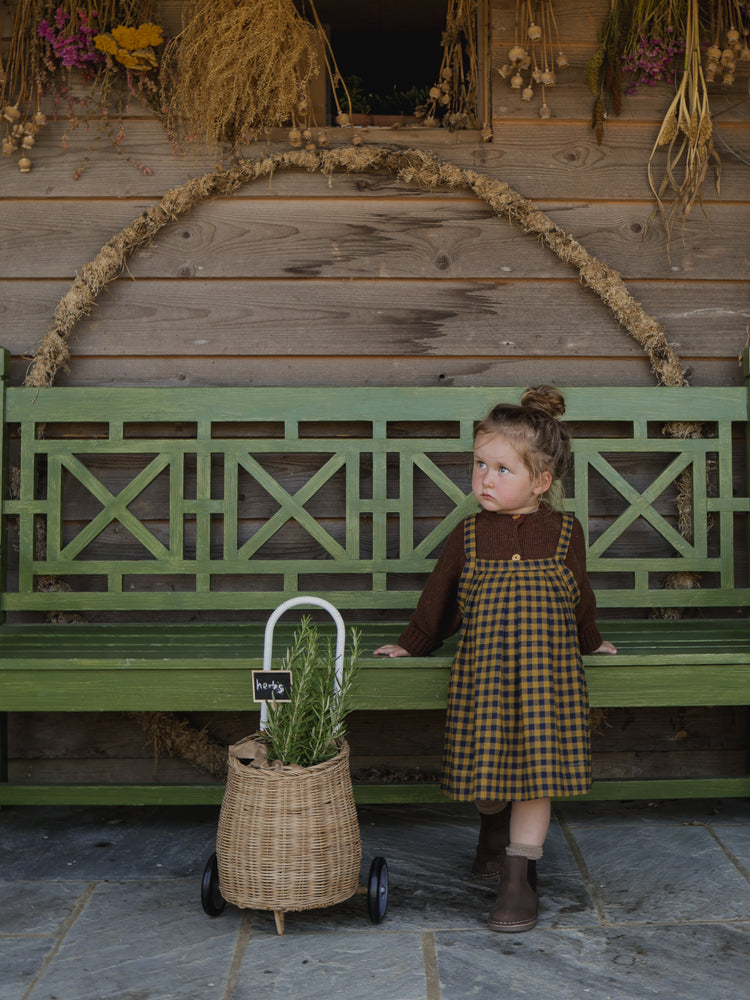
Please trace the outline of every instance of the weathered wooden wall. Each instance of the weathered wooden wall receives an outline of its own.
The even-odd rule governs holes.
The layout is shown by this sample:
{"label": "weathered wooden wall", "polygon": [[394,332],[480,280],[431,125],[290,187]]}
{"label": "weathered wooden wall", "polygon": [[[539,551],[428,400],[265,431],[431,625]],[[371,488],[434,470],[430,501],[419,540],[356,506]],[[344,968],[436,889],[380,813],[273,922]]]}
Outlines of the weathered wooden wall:
{"label": "weathered wooden wall", "polygon": [[[246,187],[233,197],[202,204],[163,232],[152,247],[138,254],[75,332],[70,367],[57,384],[480,385],[552,381],[561,384],[650,384],[654,377],[638,346],[569,268],[469,195],[418,190],[385,175],[339,176],[287,172]],[[748,336],[750,257],[750,166],[724,151],[720,199],[709,181],[703,202],[711,228],[697,206],[667,252],[667,239],[658,221],[643,233],[652,207],[645,165],[670,93],[669,87],[646,88],[626,101],[621,118],[608,121],[600,147],[590,126],[591,98],[582,75],[608,0],[557,0],[556,11],[564,48],[571,62],[548,95],[552,118],[538,119],[539,100],[525,105],[496,72],[513,42],[515,3],[491,0],[490,45],[493,142],[483,143],[477,133],[366,129],[364,141],[432,149],[439,157],[504,180],[537,204],[590,251],[620,272],[637,300],[662,323],[696,385],[738,384],[742,376],[736,360]],[[194,152],[174,154],[160,123],[134,104],[129,113],[121,156],[101,138],[78,181],[73,176],[97,135],[97,122],[71,131],[66,121],[50,122],[38,138],[31,174],[21,176],[13,162],[0,161],[0,342],[14,352],[14,378],[19,382],[75,272],[111,237],[170,188],[215,167],[215,156]],[[743,726],[739,715],[685,727],[678,712],[633,721],[629,713],[615,715],[599,740],[599,773],[658,768],[741,767]],[[14,765],[33,780],[44,780],[46,755],[70,757],[72,778],[121,766],[142,779],[151,766],[126,720],[113,727],[83,716],[51,731],[47,720],[17,717],[10,728],[15,752],[25,759]],[[722,132],[750,158],[750,111],[746,70],[727,97],[716,96]],[[439,719],[421,742],[401,749],[404,763],[435,761]],[[181,3],[170,0],[159,5],[162,21],[172,32],[179,26]],[[287,148],[282,138],[246,151],[249,157]],[[363,734],[359,763],[373,764],[373,750]],[[0,0],[7,35],[9,0]]]}

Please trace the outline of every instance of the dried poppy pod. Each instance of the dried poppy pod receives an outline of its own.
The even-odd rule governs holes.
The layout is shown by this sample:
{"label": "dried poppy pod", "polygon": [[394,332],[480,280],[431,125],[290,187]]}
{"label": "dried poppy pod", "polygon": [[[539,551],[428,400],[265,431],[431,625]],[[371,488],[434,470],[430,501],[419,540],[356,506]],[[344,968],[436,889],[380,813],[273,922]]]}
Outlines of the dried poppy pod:
{"label": "dried poppy pod", "polygon": [[511,82],[511,87],[514,89],[521,89],[524,82],[520,72],[512,77]]}
{"label": "dried poppy pod", "polygon": [[439,100],[442,95],[442,92],[439,86],[432,86],[429,92],[429,96],[431,100]]}
{"label": "dried poppy pod", "polygon": [[23,136],[22,140],[21,145],[23,149],[31,149],[35,143],[35,139],[33,135],[27,133]]}
{"label": "dried poppy pod", "polygon": [[554,86],[556,82],[556,77],[554,72],[549,70],[545,70],[542,75],[542,81],[543,85],[548,86]]}
{"label": "dried poppy pod", "polygon": [[532,41],[536,41],[542,38],[542,28],[533,22],[531,22],[528,27],[527,32],[527,37]]}
{"label": "dried poppy pod", "polygon": [[561,69],[569,66],[569,62],[568,58],[563,51],[558,52],[555,60],[557,67]]}
{"label": "dried poppy pod", "polygon": [[545,119],[549,119],[551,116],[551,111],[549,107],[546,102],[541,105],[539,110],[539,114],[540,118]]}
{"label": "dried poppy pod", "polygon": [[524,101],[530,102],[533,98],[534,92],[533,87],[528,86],[522,90],[521,99]]}
{"label": "dried poppy pod", "polygon": [[42,111],[37,111],[32,118],[33,124],[39,127],[43,126],[46,123],[47,119],[46,115]]}
{"label": "dried poppy pod", "polygon": [[311,128],[305,128],[302,132],[302,139],[306,142],[310,142],[313,137],[313,133]]}
{"label": "dried poppy pod", "polygon": [[723,86],[730,86],[734,84],[735,80],[735,73],[732,69],[732,71],[725,71],[723,75],[722,82]]}
{"label": "dried poppy pod", "polygon": [[726,67],[730,65],[734,66],[735,60],[735,55],[733,49],[729,48],[723,50],[721,57],[721,64]]}
{"label": "dried poppy pod", "polygon": [[17,106],[7,105],[3,110],[3,117],[12,124],[20,120],[21,114]]}
{"label": "dried poppy pod", "polygon": [[719,61],[722,55],[722,51],[717,45],[712,45],[707,48],[706,55],[709,60]]}
{"label": "dried poppy pod", "polygon": [[539,67],[535,67],[532,73],[532,80],[536,83],[542,83],[542,75],[543,75],[542,71]]}
{"label": "dried poppy pod", "polygon": [[9,136],[2,139],[2,155],[10,157],[17,147],[17,143],[15,139]]}
{"label": "dried poppy pod", "polygon": [[732,44],[738,41],[740,37],[739,31],[735,28],[731,27],[727,32],[726,38],[728,43]]}
{"label": "dried poppy pod", "polygon": [[716,73],[719,69],[719,65],[714,61],[709,62],[705,71],[705,80],[709,83],[713,83],[716,77]]}
{"label": "dried poppy pod", "polygon": [[441,69],[441,77],[446,80],[451,80],[453,75],[451,67],[446,66]]}
{"label": "dried poppy pod", "polygon": [[299,129],[295,127],[289,130],[288,137],[290,145],[294,148],[300,148],[302,144],[302,135]]}
{"label": "dried poppy pod", "polygon": [[25,173],[29,172],[31,170],[32,162],[28,157],[24,156],[18,160],[18,165],[20,172]]}
{"label": "dried poppy pod", "polygon": [[341,111],[336,117],[336,121],[339,126],[347,126],[351,124],[350,115]]}
{"label": "dried poppy pod", "polygon": [[511,64],[506,63],[498,69],[498,72],[503,79],[509,79],[513,74],[513,68]]}
{"label": "dried poppy pod", "polygon": [[355,134],[352,138],[352,144],[356,147],[362,145],[363,140],[361,135]]}
{"label": "dried poppy pod", "polygon": [[316,140],[319,147],[325,147],[329,145],[329,138],[325,130],[321,130],[317,133]]}
{"label": "dried poppy pod", "polygon": [[511,62],[517,62],[522,60],[528,56],[527,52],[523,47],[516,45],[509,50],[508,57]]}
{"label": "dried poppy pod", "polygon": [[739,57],[742,62],[750,62],[750,48],[746,43],[740,53]]}

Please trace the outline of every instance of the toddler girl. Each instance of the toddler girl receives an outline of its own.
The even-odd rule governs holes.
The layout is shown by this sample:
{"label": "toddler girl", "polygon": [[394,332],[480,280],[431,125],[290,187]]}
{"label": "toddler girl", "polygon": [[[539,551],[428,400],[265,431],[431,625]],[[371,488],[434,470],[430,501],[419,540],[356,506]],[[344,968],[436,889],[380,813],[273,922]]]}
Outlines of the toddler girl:
{"label": "toddler girl", "polygon": [[583,795],[591,788],[590,733],[587,690],[581,652],[617,653],[613,644],[603,641],[595,623],[595,599],[586,574],[583,530],[572,514],[559,512],[543,499],[565,471],[571,454],[568,430],[558,419],[565,411],[564,396],[550,385],[526,389],[520,405],[498,404],[475,429],[472,490],[482,510],[464,520],[450,535],[411,620],[395,645],[383,645],[374,653],[394,657],[429,654],[460,627],[461,632],[450,680],[441,789],[458,801],[474,801],[482,817],[473,872],[482,878],[501,879],[489,927],[500,932],[530,931],[537,923],[536,870],[550,822],[552,797]]}

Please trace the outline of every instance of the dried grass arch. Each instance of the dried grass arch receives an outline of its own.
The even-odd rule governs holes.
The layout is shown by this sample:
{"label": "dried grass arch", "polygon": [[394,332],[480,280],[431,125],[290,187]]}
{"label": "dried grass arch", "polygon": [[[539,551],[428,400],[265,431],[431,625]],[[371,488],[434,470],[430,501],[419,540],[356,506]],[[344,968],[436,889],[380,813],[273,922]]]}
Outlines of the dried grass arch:
{"label": "dried grass arch", "polygon": [[605,263],[591,256],[580,243],[567,234],[533,203],[503,181],[437,158],[434,154],[419,149],[396,149],[379,146],[349,146],[320,151],[288,151],[240,160],[229,169],[220,169],[191,179],[169,190],[156,206],[145,211],[112,238],[91,261],[82,267],[68,292],[57,305],[49,331],[32,358],[23,384],[40,387],[52,385],[60,369],[65,369],[70,358],[69,339],[76,324],[90,312],[100,292],[120,275],[131,255],[151,242],[160,230],[208,198],[230,195],[246,184],[291,168],[332,177],[337,171],[350,173],[389,172],[404,182],[429,190],[440,188],[471,191],[498,215],[518,224],[524,233],[538,239],[564,263],[577,269],[582,284],[600,297],[628,333],[640,344],[660,385],[683,386],[685,378],[680,361],[660,324],[633,299],[619,274]]}
{"label": "dried grass arch", "polygon": [[[112,238],[91,261],[82,267],[70,289],[57,305],[49,331],[32,358],[23,384],[36,387],[52,386],[59,371],[66,369],[70,358],[69,339],[76,324],[91,311],[100,292],[121,274],[131,254],[150,244],[159,231],[208,198],[231,195],[246,184],[284,170],[318,171],[331,178],[336,172],[353,173],[388,172],[404,182],[428,190],[439,188],[470,191],[500,216],[518,225],[524,233],[538,239],[564,263],[577,269],[581,282],[602,300],[631,337],[641,345],[660,386],[685,386],[683,368],[661,325],[634,300],[619,274],[605,263],[591,256],[583,246],[559,227],[531,201],[499,179],[445,161],[428,152],[412,148],[396,149],[379,146],[349,146],[320,151],[288,151],[239,160],[229,169],[220,169],[191,179],[169,190],[156,206],[145,211]],[[226,748],[204,732],[168,713],[131,713],[142,726],[157,755],[162,751],[180,757],[220,778],[226,774]],[[691,532],[692,484],[683,482],[678,499],[678,528],[685,536]],[[674,437],[701,436],[701,424],[676,423],[665,426],[665,433]],[[667,586],[688,589],[699,585],[694,574],[674,574]],[[55,590],[53,580],[46,584]]]}

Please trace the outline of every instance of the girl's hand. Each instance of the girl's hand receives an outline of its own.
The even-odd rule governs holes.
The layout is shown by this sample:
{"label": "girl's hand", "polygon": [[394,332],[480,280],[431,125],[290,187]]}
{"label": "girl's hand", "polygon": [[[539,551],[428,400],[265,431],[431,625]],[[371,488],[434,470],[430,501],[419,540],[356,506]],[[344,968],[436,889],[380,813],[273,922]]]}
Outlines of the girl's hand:
{"label": "girl's hand", "polygon": [[406,657],[410,655],[407,651],[400,646],[395,644],[389,644],[382,646],[375,650],[373,655],[384,655],[392,658],[399,657]]}
{"label": "girl's hand", "polygon": [[617,648],[610,642],[604,639],[601,644],[593,653],[599,653],[612,655],[617,654]]}

